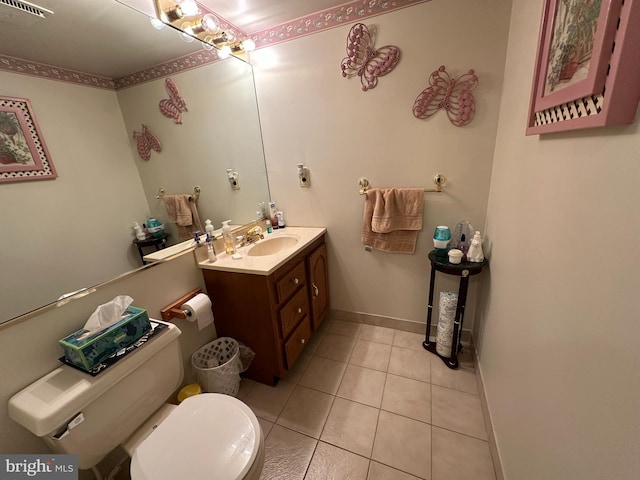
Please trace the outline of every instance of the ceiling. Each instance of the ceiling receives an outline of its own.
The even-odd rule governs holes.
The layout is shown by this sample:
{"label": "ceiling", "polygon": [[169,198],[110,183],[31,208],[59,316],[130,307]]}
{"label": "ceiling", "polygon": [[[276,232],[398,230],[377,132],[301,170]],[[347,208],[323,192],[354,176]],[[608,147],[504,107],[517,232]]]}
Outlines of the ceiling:
{"label": "ceiling", "polygon": [[[0,54],[106,77],[118,78],[199,50],[197,41],[189,44],[179,40],[177,32],[168,28],[159,31],[152,28],[147,18],[131,9],[155,16],[153,0],[31,0],[32,3],[54,11],[48,18],[41,20],[0,3]],[[332,7],[344,4],[346,0],[200,0],[202,5],[232,24],[250,34]]]}

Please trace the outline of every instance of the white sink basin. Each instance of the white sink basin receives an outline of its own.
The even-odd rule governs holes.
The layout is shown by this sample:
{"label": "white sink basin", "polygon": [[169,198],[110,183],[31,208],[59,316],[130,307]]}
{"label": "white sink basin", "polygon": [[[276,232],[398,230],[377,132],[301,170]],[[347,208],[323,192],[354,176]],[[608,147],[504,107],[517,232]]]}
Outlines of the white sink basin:
{"label": "white sink basin", "polygon": [[260,241],[248,249],[247,254],[249,256],[264,256],[277,254],[293,247],[298,243],[299,237],[292,235],[278,235],[280,236],[265,239]]}

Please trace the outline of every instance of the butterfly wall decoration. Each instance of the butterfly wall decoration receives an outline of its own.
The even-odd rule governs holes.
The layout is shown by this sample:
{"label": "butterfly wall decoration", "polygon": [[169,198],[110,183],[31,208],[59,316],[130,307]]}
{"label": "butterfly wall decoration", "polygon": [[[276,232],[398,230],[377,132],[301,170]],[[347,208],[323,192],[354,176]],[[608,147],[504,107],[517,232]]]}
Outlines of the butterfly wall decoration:
{"label": "butterfly wall decoration", "polygon": [[473,69],[453,80],[446,71],[445,66],[441,66],[428,77],[430,86],[420,93],[413,105],[413,113],[416,118],[423,119],[429,118],[434,115],[441,109],[445,110],[449,119],[453,125],[460,127],[469,124],[473,118],[475,111],[475,100],[471,92],[477,85],[479,81]]}
{"label": "butterfly wall decoration", "polygon": [[182,112],[187,112],[188,110],[187,104],[180,94],[176,85],[170,78],[166,78],[165,85],[169,98],[167,99],[162,99],[159,103],[159,108],[162,114],[166,117],[173,119],[175,124],[182,124]]}
{"label": "butterfly wall decoration", "polygon": [[148,161],[150,159],[151,149],[157,152],[161,152],[161,144],[155,135],[150,131],[146,125],[142,124],[142,132],[133,131],[133,137],[136,142],[139,155],[144,160]]}
{"label": "butterfly wall decoration", "polygon": [[351,28],[347,37],[347,44],[346,48],[347,56],[342,60],[341,64],[342,76],[350,78],[356,75],[360,76],[363,92],[373,88],[377,85],[378,78],[387,74],[392,71],[399,61],[400,57],[400,52],[398,47],[389,45],[381,47],[377,50],[373,48],[373,36],[365,25],[361,23],[357,23]]}

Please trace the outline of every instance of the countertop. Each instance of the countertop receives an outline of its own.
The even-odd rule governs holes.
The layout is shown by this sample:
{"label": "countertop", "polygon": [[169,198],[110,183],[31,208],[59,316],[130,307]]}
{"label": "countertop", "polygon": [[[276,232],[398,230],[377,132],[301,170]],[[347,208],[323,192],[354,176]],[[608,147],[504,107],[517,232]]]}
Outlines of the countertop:
{"label": "countertop", "polygon": [[[237,260],[232,258],[224,252],[217,252],[217,260],[212,263],[207,260],[199,261],[198,267],[204,269],[242,273],[246,273],[262,275],[269,275],[287,261],[312,243],[326,232],[326,228],[314,227],[288,227],[274,230],[270,235],[264,231],[264,239],[249,245],[237,249],[237,253],[241,254],[242,258]],[[257,256],[249,256],[247,253],[252,246],[271,238],[275,238],[280,236],[294,236],[299,238],[298,242],[293,246],[271,255]]]}

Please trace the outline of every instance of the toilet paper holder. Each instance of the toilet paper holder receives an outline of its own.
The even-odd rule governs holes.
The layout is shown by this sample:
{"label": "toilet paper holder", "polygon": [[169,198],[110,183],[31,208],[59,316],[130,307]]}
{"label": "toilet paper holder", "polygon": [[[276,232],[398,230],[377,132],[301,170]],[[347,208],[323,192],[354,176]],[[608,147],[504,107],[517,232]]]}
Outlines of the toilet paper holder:
{"label": "toilet paper holder", "polygon": [[186,318],[192,314],[187,311],[180,308],[181,304],[182,305],[200,293],[202,293],[202,289],[198,288],[190,292],[184,296],[168,305],[160,310],[162,319],[168,321],[173,318],[188,319]]}

